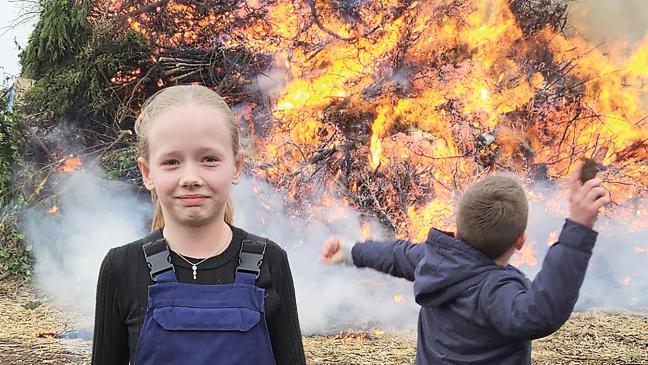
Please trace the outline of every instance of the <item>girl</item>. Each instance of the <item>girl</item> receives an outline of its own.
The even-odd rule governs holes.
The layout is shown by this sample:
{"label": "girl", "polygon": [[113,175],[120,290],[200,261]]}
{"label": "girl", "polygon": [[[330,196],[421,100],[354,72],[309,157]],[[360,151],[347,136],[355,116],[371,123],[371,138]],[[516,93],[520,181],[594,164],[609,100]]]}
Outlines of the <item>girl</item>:
{"label": "girl", "polygon": [[151,192],[155,205],[152,233],[147,237],[109,251],[102,264],[98,281],[92,365],[123,365],[206,364],[223,365],[239,364],[262,365],[305,364],[293,283],[286,252],[273,242],[252,235],[232,225],[233,209],[229,196],[231,185],[239,182],[242,164],[239,137],[232,111],[218,94],[202,85],[166,87],[147,100],[135,125],[140,141],[140,155],[138,162],[145,186]]}

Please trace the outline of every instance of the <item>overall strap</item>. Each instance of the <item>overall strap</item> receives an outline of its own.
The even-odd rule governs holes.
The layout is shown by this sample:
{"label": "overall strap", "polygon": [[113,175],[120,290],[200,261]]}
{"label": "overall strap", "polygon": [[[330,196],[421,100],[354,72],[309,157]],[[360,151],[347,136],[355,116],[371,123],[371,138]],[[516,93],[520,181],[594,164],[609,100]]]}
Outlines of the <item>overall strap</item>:
{"label": "overall strap", "polygon": [[258,236],[247,233],[247,237],[242,242],[239,254],[239,264],[236,269],[235,278],[235,283],[242,283],[254,285],[260,274],[262,264],[267,245],[267,240]]}
{"label": "overall strap", "polygon": [[177,281],[175,275],[175,271],[174,267],[171,263],[171,258],[167,242],[164,238],[160,238],[147,243],[142,246],[147,264],[150,270],[150,275],[152,280],[158,282],[166,282]]}

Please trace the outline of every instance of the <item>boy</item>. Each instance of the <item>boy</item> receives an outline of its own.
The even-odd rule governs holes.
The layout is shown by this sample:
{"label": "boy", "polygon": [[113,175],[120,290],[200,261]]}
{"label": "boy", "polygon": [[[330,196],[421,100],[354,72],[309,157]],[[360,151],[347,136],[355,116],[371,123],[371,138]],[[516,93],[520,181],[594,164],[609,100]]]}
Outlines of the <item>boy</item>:
{"label": "boy", "polygon": [[457,231],[453,237],[434,229],[430,230],[426,243],[415,244],[405,241],[371,242],[348,245],[336,238],[328,241],[322,249],[321,261],[328,264],[345,262],[360,267],[368,267],[413,281],[415,300],[422,307],[419,314],[416,364],[530,364],[531,340],[546,336],[558,330],[569,317],[576,302],[597,235],[592,229],[600,207],[609,202],[609,195],[596,178],[583,183],[578,180],[583,166],[580,162],[570,181],[570,217],[566,220],[557,243],[548,250],[541,269],[533,281],[529,281],[522,273],[508,263],[515,250],[519,250],[524,246],[528,211],[528,204],[522,187],[512,178],[504,176],[490,176],[470,187],[460,199],[457,217]]}

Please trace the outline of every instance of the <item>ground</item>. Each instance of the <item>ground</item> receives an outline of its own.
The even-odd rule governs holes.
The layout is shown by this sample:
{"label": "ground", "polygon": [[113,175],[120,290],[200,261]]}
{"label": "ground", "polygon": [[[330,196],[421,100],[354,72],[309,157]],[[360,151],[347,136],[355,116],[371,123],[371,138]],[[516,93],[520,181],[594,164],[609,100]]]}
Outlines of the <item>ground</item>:
{"label": "ground", "polygon": [[[56,365],[89,364],[90,349],[88,340],[63,340],[56,337],[62,333],[78,329],[79,319],[67,316],[32,287],[9,277],[0,283],[0,365],[9,364],[14,365],[51,364]],[[533,363],[542,365],[581,364],[603,364],[648,365],[648,313],[618,313],[584,312],[574,314],[561,330],[553,335],[533,343]],[[304,345],[309,365],[378,365],[413,364],[415,352],[415,334],[410,331],[391,331],[378,335],[374,332],[351,332],[333,336],[304,336]]]}

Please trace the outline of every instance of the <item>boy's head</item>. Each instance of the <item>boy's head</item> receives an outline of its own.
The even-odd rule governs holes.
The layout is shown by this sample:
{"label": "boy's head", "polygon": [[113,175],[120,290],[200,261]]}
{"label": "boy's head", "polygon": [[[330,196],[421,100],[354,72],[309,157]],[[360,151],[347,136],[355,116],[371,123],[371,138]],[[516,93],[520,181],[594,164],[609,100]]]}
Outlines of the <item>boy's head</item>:
{"label": "boy's head", "polygon": [[469,187],[460,199],[457,217],[457,232],[459,237],[468,244],[482,252],[488,258],[495,260],[508,252],[511,248],[525,232],[528,216],[528,204],[525,193],[520,184],[513,177],[502,175],[491,175]]}

